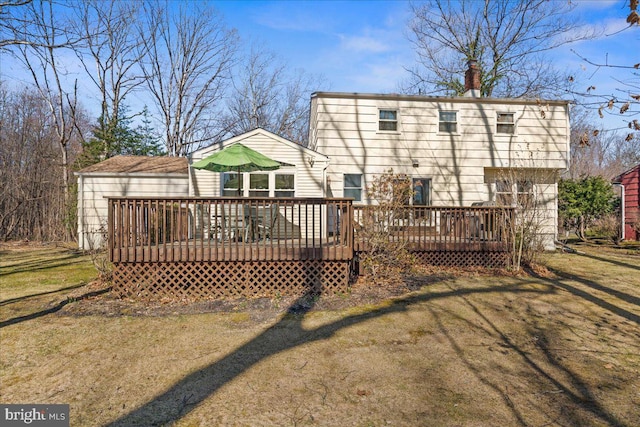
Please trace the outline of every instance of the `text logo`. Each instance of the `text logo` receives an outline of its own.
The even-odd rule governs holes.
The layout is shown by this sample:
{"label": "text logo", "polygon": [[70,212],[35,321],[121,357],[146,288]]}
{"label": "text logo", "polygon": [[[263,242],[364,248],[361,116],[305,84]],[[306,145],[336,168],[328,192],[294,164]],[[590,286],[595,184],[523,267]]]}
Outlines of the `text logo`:
{"label": "text logo", "polygon": [[69,405],[63,404],[54,404],[50,405],[44,404],[0,404],[0,425],[9,427],[18,426],[51,427],[69,427]]}

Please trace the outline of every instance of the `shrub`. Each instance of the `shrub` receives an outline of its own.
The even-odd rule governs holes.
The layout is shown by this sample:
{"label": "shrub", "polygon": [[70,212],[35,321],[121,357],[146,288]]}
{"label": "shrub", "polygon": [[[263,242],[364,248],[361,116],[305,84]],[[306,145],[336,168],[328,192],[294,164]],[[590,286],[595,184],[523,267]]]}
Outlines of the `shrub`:
{"label": "shrub", "polygon": [[365,272],[375,277],[389,277],[411,266],[414,262],[414,258],[407,249],[408,243],[406,239],[400,239],[395,236],[394,227],[405,218],[408,212],[407,206],[413,194],[411,181],[407,175],[401,174],[395,174],[392,169],[376,177],[367,187],[367,196],[374,203],[365,207],[360,221],[360,234],[368,247],[360,259]]}
{"label": "shrub", "polygon": [[621,239],[621,229],[620,218],[615,214],[607,214],[593,221],[592,229],[593,233],[599,237],[604,238],[613,242],[614,243],[618,243]]}

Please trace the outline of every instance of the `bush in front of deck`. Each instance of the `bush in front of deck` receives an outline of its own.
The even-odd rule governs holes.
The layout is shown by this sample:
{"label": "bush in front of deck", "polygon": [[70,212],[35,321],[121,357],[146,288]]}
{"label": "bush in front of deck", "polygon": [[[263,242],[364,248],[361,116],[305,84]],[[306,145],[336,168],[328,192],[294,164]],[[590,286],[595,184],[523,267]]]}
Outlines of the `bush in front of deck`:
{"label": "bush in front of deck", "polygon": [[415,261],[414,257],[407,249],[408,239],[395,238],[394,231],[398,223],[407,216],[409,200],[413,197],[413,190],[411,181],[406,174],[395,174],[391,168],[387,172],[375,177],[366,189],[367,198],[373,203],[364,209],[361,221],[361,234],[367,245],[367,250],[361,254],[361,264],[365,273],[375,277],[390,277],[410,267]]}

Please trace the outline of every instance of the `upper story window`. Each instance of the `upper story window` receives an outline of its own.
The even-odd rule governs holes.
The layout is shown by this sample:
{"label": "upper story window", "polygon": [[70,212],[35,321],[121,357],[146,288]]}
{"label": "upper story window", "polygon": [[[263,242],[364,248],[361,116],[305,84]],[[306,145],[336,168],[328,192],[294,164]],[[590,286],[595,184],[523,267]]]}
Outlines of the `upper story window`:
{"label": "upper story window", "polygon": [[439,111],[439,132],[446,133],[457,133],[457,111]]}
{"label": "upper story window", "polygon": [[352,198],[356,201],[362,201],[362,174],[344,174],[344,198]]}
{"label": "upper story window", "polygon": [[497,113],[497,133],[508,134],[515,134],[515,113]]}
{"label": "upper story window", "polygon": [[384,109],[386,110],[379,110],[379,129],[377,130],[384,131],[398,131],[398,111],[396,110]]}

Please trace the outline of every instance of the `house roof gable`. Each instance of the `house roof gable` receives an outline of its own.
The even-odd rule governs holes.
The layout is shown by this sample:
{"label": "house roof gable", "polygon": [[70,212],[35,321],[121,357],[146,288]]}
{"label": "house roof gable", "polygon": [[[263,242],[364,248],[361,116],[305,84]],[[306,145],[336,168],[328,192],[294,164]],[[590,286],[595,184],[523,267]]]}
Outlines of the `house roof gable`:
{"label": "house roof gable", "polygon": [[323,154],[303,146],[264,129],[260,128],[255,129],[233,137],[219,143],[215,143],[207,147],[194,151],[191,155],[192,158],[196,158],[205,157],[225,147],[236,143],[240,143],[257,135],[262,135],[271,139],[278,143],[300,151],[305,154],[314,156],[317,159],[321,159],[325,161],[329,161],[329,158]]}

